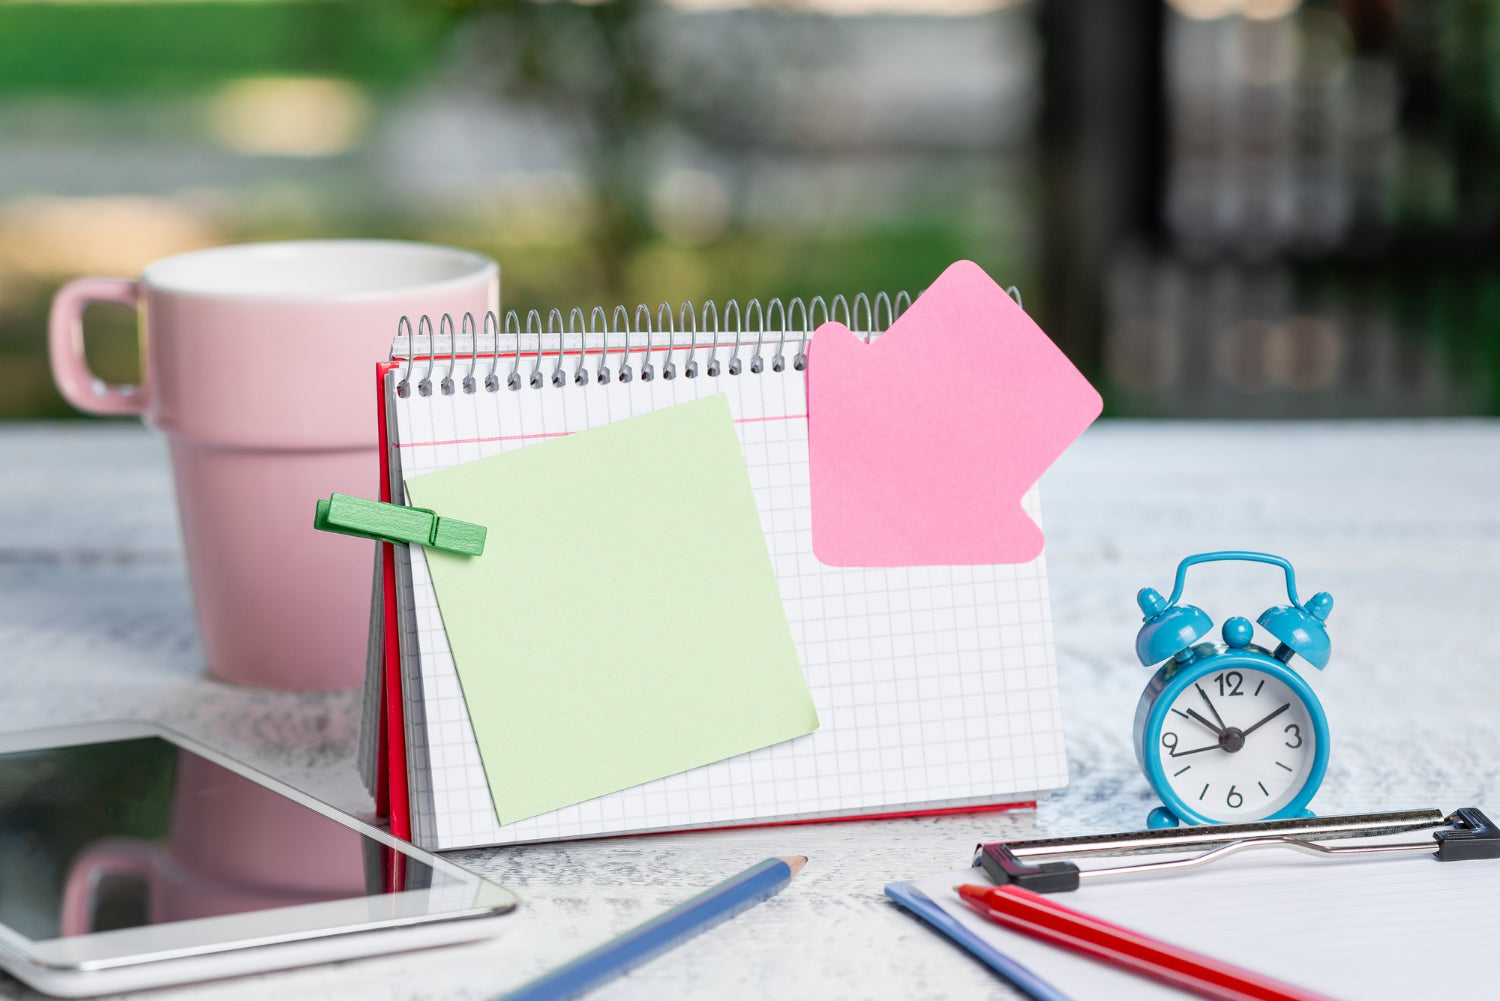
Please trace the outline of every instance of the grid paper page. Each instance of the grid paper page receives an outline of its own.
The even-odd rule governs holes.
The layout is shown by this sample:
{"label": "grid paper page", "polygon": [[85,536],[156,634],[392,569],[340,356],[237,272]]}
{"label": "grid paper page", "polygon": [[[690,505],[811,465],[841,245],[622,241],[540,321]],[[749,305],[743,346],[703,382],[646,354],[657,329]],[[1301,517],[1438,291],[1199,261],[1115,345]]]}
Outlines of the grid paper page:
{"label": "grid paper page", "polygon": [[[404,656],[414,841],[440,849],[800,817],[1005,802],[1066,784],[1066,773],[1044,561],[1010,566],[834,569],[811,555],[805,379],[800,371],[729,374],[607,384],[530,386],[531,351],[523,351],[521,389],[444,394],[433,379],[430,394],[392,398],[401,474],[413,476],[688,400],[724,392],[735,421],[784,605],[822,726],[810,735],[504,826],[498,824],[423,554],[415,545],[406,556],[400,600],[411,609],[412,658]],[[574,560],[587,573],[588,524],[557,540],[557,558]],[[493,546],[528,526],[488,526]],[[734,608],[725,608],[722,619],[725,642],[733,642]],[[1028,512],[1038,515],[1035,489],[1025,498]],[[470,359],[459,357],[455,382],[461,380]],[[642,622],[639,642],[649,642],[650,622]],[[646,352],[633,349],[630,361],[639,368]],[[659,371],[666,353],[658,349],[652,357]],[[438,358],[438,376],[450,364]]]}

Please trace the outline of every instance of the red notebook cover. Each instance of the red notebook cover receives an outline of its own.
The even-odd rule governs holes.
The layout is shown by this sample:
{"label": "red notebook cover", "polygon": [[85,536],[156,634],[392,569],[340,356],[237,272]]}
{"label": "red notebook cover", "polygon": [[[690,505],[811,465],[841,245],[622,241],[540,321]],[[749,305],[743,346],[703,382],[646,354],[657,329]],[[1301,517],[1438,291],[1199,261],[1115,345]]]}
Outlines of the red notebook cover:
{"label": "red notebook cover", "polygon": [[[377,749],[377,815],[389,816],[391,833],[408,841],[411,835],[403,704],[393,543],[383,542],[382,569],[384,644],[384,679]],[[385,384],[387,375],[398,367],[393,361],[376,365],[376,384],[380,481],[378,499],[386,503],[392,500]]]}

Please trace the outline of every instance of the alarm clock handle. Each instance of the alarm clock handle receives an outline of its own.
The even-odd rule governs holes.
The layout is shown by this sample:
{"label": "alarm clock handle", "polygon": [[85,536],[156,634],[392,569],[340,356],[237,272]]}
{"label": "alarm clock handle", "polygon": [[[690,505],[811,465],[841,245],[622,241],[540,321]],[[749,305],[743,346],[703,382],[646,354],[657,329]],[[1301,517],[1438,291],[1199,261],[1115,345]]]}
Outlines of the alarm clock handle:
{"label": "alarm clock handle", "polygon": [[1296,592],[1295,572],[1290,562],[1282,557],[1266,553],[1251,551],[1211,551],[1186,557],[1180,563],[1177,570],[1172,593],[1164,606],[1169,608],[1176,605],[1184,589],[1187,569],[1194,565],[1213,562],[1236,561],[1264,563],[1282,568],[1285,573],[1288,597],[1294,607],[1304,608]]}

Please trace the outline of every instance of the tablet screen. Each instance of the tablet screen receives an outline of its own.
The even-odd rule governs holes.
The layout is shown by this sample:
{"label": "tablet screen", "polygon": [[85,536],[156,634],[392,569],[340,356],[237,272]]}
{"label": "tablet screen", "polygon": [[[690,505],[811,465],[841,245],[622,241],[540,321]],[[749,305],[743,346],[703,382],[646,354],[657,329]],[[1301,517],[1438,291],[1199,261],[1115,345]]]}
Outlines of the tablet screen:
{"label": "tablet screen", "polygon": [[0,922],[31,939],[37,940],[435,887],[458,880],[206,758],[155,736],[127,740],[0,754]]}

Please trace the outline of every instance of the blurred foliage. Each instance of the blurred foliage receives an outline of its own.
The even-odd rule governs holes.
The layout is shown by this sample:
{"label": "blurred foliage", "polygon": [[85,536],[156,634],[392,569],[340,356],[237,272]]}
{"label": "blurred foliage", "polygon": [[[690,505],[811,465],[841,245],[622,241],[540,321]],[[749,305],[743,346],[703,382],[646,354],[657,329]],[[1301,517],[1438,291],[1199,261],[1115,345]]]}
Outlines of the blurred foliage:
{"label": "blurred foliage", "polygon": [[[829,60],[828,34],[762,30],[777,17],[816,19],[790,2],[750,16],[675,14],[653,0],[594,3],[528,0],[271,0],[143,3],[44,2],[0,5],[0,148],[28,143],[64,163],[77,150],[184,159],[179,179],[144,196],[203,225],[186,245],[330,235],[407,238],[473,247],[501,261],[504,305],[517,308],[909,290],[916,293],[952,259],[973,258],[1005,283],[1019,284],[1036,319],[1087,366],[1109,335],[1103,321],[1073,322],[1061,304],[1098,301],[1102,268],[1151,236],[1103,225],[1130,198],[1137,217],[1160,220],[1165,210],[1135,186],[1107,195],[1088,187],[1147,145],[1166,147],[1171,136],[1129,136],[1135,153],[1093,145],[1112,109],[1162,95],[1095,74],[1096,91],[1069,90],[1089,75],[1044,31],[1038,43],[1067,64],[1063,77],[1042,79],[1042,124],[1030,138],[951,147],[903,137],[872,148],[822,143],[844,106],[816,109],[824,118],[788,125],[798,68]],[[1401,5],[1306,0],[1289,22],[1310,26],[1299,40],[1311,56],[1331,45],[1333,64],[1392,70],[1391,149],[1350,158],[1370,184],[1356,193],[1355,221],[1338,245],[1282,248],[1257,259],[1234,233],[1212,267],[1248,277],[1267,267],[1285,275],[1299,310],[1356,326],[1376,318],[1470,389],[1451,395],[1452,411],[1500,410],[1500,243],[1500,9],[1490,0]],[[77,191],[47,177],[9,184],[0,173],[0,416],[73,416],[50,385],[43,335],[50,296],[64,277],[100,265],[37,264],[10,211],[27,200],[138,194],[140,173],[114,187],[107,163],[78,171]],[[368,127],[349,149],[313,158],[237,153],[210,122],[237,81],[269,77],[346,81]],[[446,151],[440,144],[398,157],[412,113],[447,115],[446,101],[472,117],[477,103],[512,119],[510,136],[565,145],[567,164],[498,168],[474,197],[445,194],[437,181]],[[763,212],[765,177],[786,166],[831,172],[886,158],[903,180],[889,189],[839,188],[840,213]],[[689,236],[664,223],[658,197],[678,167],[713,175],[724,201],[722,226]],[[138,363],[135,324],[121,309],[95,308],[88,317],[90,362],[106,380],[134,382]],[[1183,322],[1199,361],[1183,378],[1200,389],[1211,382],[1204,343],[1245,317],[1214,313],[1215,323]],[[1199,414],[1180,392],[1134,399],[1109,387],[1110,373],[1087,370],[1133,413]],[[1318,413],[1401,412],[1400,400],[1362,411],[1343,388],[1298,395]],[[1102,11],[1104,2],[1044,0],[1009,13],[1011,31],[1029,33],[1037,11]],[[1044,124],[1070,100],[1080,131],[1076,145],[1062,151]],[[564,175],[567,198],[528,194],[526,173]],[[1267,414],[1283,404],[1267,394],[1224,402],[1225,412]],[[1160,178],[1190,173],[1145,157],[1133,169]],[[109,232],[56,230],[60,241],[107,242]],[[199,191],[194,157],[214,168]],[[1243,163],[1257,147],[1248,139],[1232,148]],[[1182,263],[1191,276],[1202,262],[1190,252]],[[1069,244],[1072,229],[1099,246]],[[508,160],[491,149],[462,155]]]}
{"label": "blurred foliage", "polygon": [[585,173],[595,203],[589,240],[603,287],[613,290],[623,289],[628,258],[652,236],[645,206],[650,138],[671,110],[671,94],[653,72],[653,46],[643,38],[644,16],[651,5],[643,0],[628,0],[583,6],[566,3],[548,6],[513,0],[460,0],[454,5],[467,11],[487,11],[499,17],[494,34],[507,45],[490,64],[497,92],[541,100],[583,128]]}
{"label": "blurred foliage", "polygon": [[[501,261],[505,306],[546,309],[556,306],[919,290],[951,260],[968,256],[1024,288],[1030,279],[1031,214],[998,213],[984,200],[1005,168],[989,163],[942,164],[904,193],[897,210],[824,228],[745,222],[734,190],[723,229],[685,244],[662,231],[651,211],[652,184],[660,182],[662,143],[683,140],[728,162],[765,149],[756,92],[744,83],[777,70],[730,31],[716,37],[713,53],[675,52],[671,65],[659,58],[661,4],[637,0],[592,4],[506,0],[373,0],[266,0],[234,3],[22,4],[0,8],[0,106],[42,108],[24,123],[52,140],[82,138],[79,128],[139,129],[149,113],[154,144],[203,144],[205,113],[192,110],[227,84],[246,77],[318,76],[348,79],[374,102],[377,126],[414,89],[452,79],[453,65],[464,65],[462,85],[499,107],[529,107],[564,127],[574,149],[583,201],[566,235],[525,235],[494,205],[457,210],[412,194],[390,178],[378,155],[361,150],[313,161],[252,157],[250,179],[209,199],[213,243],[339,235],[413,239],[472,247]],[[4,248],[0,246],[0,416],[76,417],[52,387],[44,349],[47,304],[63,275],[4,273]],[[116,307],[94,307],[87,319],[90,365],[108,382],[137,379],[137,338],[133,319]],[[77,104],[128,104],[119,127],[79,114]],[[1025,188],[1028,176],[1013,170],[1001,184]],[[71,110],[48,103],[59,97],[75,102]]]}
{"label": "blurred foliage", "polygon": [[246,76],[286,74],[344,77],[372,87],[402,86],[432,65],[453,22],[452,12],[432,3],[367,0],[357,3],[334,0],[264,0],[260,2],[194,3],[141,1],[126,3],[16,3],[0,6],[0,94],[74,94],[103,98],[152,93],[195,92],[209,84]]}

